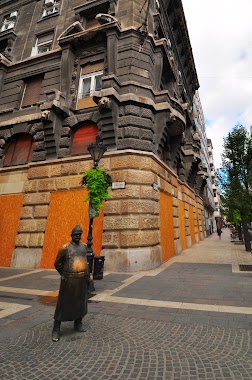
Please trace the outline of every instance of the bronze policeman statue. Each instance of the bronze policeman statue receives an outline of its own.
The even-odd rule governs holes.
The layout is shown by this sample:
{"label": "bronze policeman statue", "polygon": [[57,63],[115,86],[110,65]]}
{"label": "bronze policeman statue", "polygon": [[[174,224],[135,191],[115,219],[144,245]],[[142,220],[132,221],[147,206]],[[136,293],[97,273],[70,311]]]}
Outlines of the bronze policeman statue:
{"label": "bronze policeman statue", "polygon": [[55,268],[61,276],[61,280],[59,294],[56,308],[54,316],[54,324],[52,334],[52,340],[55,342],[59,341],[60,337],[60,326],[62,321],[74,321],[74,330],[81,332],[85,332],[82,323],[82,319],[87,313],[88,291],[88,268],[86,255],[87,251],[86,245],[81,243],[82,230],[80,226],[76,225],[73,229],[71,235],[72,240],[60,248],[54,264]]}

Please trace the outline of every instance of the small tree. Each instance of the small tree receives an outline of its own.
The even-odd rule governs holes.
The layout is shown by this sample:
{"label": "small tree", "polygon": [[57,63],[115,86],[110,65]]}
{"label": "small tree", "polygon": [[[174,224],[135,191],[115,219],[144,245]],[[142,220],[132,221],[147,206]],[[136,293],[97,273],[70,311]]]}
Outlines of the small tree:
{"label": "small tree", "polygon": [[228,135],[224,140],[224,152],[222,156],[222,167],[219,172],[219,181],[223,196],[223,203],[229,220],[234,220],[238,221],[240,217],[243,230],[246,251],[251,251],[251,246],[247,223],[252,221],[252,137],[243,126],[236,126]]}

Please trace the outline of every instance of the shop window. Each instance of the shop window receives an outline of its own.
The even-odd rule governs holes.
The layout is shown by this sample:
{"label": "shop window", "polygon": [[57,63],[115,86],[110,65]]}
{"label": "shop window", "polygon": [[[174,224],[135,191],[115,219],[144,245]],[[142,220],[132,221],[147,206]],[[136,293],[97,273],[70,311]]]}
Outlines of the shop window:
{"label": "shop window", "polygon": [[83,154],[87,153],[88,152],[87,148],[89,144],[97,142],[96,141],[96,137],[98,134],[98,129],[96,125],[94,124],[87,124],[77,129],[73,136],[72,142],[71,153],[72,156]]}
{"label": "shop window", "polygon": [[55,14],[57,14],[59,13],[60,5],[60,0],[44,0],[43,12],[42,13],[42,18],[45,17]]}
{"label": "shop window", "polygon": [[11,141],[8,147],[4,158],[3,165],[4,167],[8,166],[21,165],[26,164],[31,161],[33,150],[34,142],[31,135],[26,134],[19,134],[15,139]]}
{"label": "shop window", "polygon": [[53,37],[53,33],[49,33],[37,37],[36,40],[35,45],[32,49],[31,56],[33,56],[44,53],[49,52],[52,48]]}
{"label": "shop window", "polygon": [[6,16],[3,21],[1,29],[1,32],[11,30],[13,30],[15,26],[16,20],[19,12],[15,11]]}
{"label": "shop window", "polygon": [[25,81],[23,100],[22,98],[22,108],[34,105],[38,103],[40,97],[41,87],[43,79],[43,75],[41,75],[29,78]]}

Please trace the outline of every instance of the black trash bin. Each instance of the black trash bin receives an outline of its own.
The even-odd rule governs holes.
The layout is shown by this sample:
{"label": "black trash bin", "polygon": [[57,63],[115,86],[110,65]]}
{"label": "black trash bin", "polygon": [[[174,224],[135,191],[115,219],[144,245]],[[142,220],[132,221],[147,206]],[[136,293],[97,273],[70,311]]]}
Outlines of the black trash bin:
{"label": "black trash bin", "polygon": [[103,279],[104,264],[105,258],[104,256],[95,256],[94,259],[94,266],[93,279],[95,280],[99,280]]}

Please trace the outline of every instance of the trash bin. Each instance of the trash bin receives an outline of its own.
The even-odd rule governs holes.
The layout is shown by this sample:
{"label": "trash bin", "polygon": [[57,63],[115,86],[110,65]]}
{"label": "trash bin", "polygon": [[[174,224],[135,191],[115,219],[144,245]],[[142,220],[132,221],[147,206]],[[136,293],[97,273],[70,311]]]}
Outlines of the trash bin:
{"label": "trash bin", "polygon": [[92,272],[93,266],[94,255],[90,254],[87,254],[87,258],[88,270],[88,276],[89,274],[89,277]]}
{"label": "trash bin", "polygon": [[104,264],[105,258],[104,256],[95,256],[94,259],[94,266],[93,279],[95,280],[99,280],[103,279]]}

